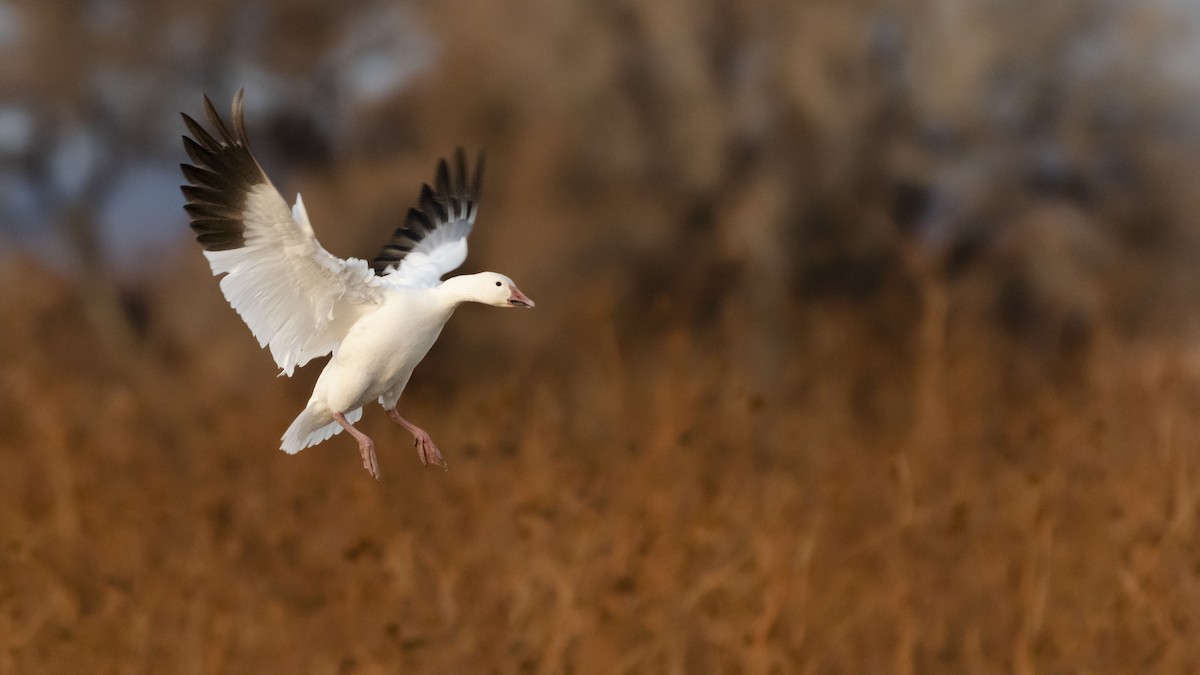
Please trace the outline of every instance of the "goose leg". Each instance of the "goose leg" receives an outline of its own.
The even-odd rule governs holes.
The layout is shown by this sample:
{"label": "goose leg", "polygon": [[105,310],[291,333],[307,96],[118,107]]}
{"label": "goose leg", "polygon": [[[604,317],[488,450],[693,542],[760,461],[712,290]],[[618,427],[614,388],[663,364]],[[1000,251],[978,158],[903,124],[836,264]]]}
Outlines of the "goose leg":
{"label": "goose leg", "polygon": [[405,419],[393,408],[387,412],[390,418],[413,434],[414,440],[422,465],[433,464],[447,470],[448,466],[440,452],[434,444],[428,433]]}
{"label": "goose leg", "polygon": [[364,468],[377,480],[379,480],[379,471],[377,459],[372,440],[367,436],[352,426],[346,419],[343,413],[334,413],[333,416],[336,421],[357,440],[362,458]]}

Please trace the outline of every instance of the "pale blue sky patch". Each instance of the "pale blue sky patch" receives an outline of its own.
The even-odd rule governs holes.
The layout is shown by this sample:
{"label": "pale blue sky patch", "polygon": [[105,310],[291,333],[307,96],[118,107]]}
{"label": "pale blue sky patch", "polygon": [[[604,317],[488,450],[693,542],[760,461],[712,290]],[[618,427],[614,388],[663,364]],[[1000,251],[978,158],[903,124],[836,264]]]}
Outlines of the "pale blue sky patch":
{"label": "pale blue sky patch", "polygon": [[15,105],[0,105],[0,155],[17,155],[29,151],[32,147],[35,135],[35,122],[31,113],[26,107]]}
{"label": "pale blue sky patch", "polygon": [[107,257],[119,266],[141,266],[141,258],[151,251],[173,246],[190,234],[183,208],[184,200],[179,189],[181,178],[173,166],[168,168],[158,164],[143,164],[125,171],[112,188],[98,216],[101,239],[105,243]]}
{"label": "pale blue sky patch", "polygon": [[19,47],[24,33],[25,25],[24,18],[19,9],[7,2],[0,1],[0,48],[14,48]]}

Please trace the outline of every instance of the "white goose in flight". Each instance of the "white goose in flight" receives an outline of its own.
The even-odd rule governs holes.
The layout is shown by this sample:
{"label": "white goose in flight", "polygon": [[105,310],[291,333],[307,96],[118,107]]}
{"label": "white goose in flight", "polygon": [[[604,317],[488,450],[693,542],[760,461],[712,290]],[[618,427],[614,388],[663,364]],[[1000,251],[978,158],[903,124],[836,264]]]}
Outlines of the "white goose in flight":
{"label": "white goose in flight", "polygon": [[422,185],[418,207],[409,209],[405,221],[371,263],[354,258],[338,259],[318,243],[299,194],[291,210],[250,151],[243,120],[243,92],[239,90],[232,103],[232,134],[206,96],[203,103],[213,135],[185,113],[183,118],[191,137],[183,136],[184,147],[193,164],[180,164],[188,185],[182,186],[192,227],[215,276],[225,274],[219,283],[224,295],[287,376],[313,358],[334,354],[318,378],[310,400],[282,437],[281,449],[291,455],[325,440],[345,429],[357,440],[364,466],[377,480],[380,473],[372,439],[354,427],[367,403],[378,401],[392,419],[413,434],[421,463],[447,467],[443,457],[426,432],[399,415],[395,407],[416,365],[423,359],[459,303],[478,302],[495,306],[532,308],[534,304],[507,276],[491,272],[440,278],[462,264],[477,210],[483,166],[482,154],[469,181],[466,155],[458,149],[452,172],[444,159],[439,163],[434,187]]}

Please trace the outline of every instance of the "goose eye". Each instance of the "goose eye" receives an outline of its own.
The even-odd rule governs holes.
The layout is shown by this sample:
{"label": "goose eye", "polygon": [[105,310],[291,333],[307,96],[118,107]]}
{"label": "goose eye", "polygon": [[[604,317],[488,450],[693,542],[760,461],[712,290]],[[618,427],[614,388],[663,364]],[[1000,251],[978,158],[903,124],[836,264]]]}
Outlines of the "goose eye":
{"label": "goose eye", "polygon": [[502,286],[502,282],[500,281],[496,281],[495,285],[498,287]]}

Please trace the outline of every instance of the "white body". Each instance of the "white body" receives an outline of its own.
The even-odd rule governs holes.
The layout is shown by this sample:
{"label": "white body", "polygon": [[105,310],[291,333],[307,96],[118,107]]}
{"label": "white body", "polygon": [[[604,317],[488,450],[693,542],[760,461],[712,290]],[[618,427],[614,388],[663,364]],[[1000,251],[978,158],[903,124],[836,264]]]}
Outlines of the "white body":
{"label": "white body", "polygon": [[352,326],[319,377],[306,407],[284,434],[282,449],[290,454],[324,441],[343,429],[333,419],[333,412],[344,412],[351,424],[361,418],[363,406],[377,400],[385,410],[394,409],[416,366],[429,351],[459,302],[443,285],[432,289],[393,288],[386,291],[382,305]]}

